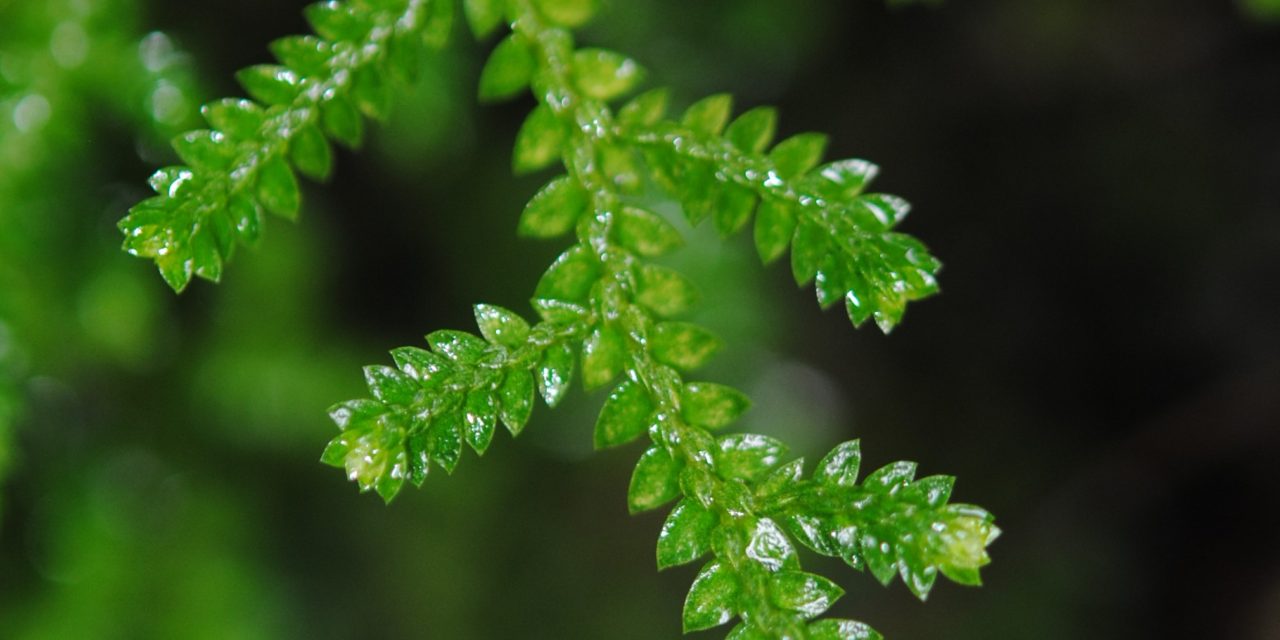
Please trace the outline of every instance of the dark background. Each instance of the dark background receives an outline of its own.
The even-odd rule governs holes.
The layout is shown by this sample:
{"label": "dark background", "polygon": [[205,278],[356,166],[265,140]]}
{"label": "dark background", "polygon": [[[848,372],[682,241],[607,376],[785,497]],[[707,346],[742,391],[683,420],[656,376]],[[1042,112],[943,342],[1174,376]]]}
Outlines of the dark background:
{"label": "dark background", "polygon": [[[811,459],[843,439],[862,437],[867,469],[902,457],[959,478],[954,498],[990,508],[1003,530],[980,590],[940,582],[927,603],[809,555],[804,562],[849,589],[832,614],[864,620],[891,638],[1280,638],[1280,130],[1280,21],[1228,1],[987,0],[895,8],[843,0],[612,1],[579,40],[631,53],[684,105],[710,92],[731,91],[740,106],[779,105],[782,133],[829,132],[832,157],[868,157],[884,170],[876,186],[916,205],[904,227],[944,260],[943,295],[913,306],[890,338],[818,309],[810,289],[795,289],[785,266],[760,267],[746,234],[722,244],[701,232],[678,260],[708,294],[704,321],[728,339],[728,350],[703,376],[747,389],[757,404],[742,428],[778,434]],[[501,436],[483,460],[468,455],[452,478],[439,474],[387,507],[315,461],[332,431],[324,407],[362,392],[359,367],[435,328],[471,328],[470,304],[498,303],[524,312],[537,275],[562,246],[514,238],[517,212],[548,175],[511,178],[508,149],[532,99],[483,108],[472,97],[485,49],[462,30],[361,153],[342,152],[331,185],[311,185],[298,227],[273,223],[261,248],[238,256],[220,286],[199,283],[175,299],[147,264],[118,253],[114,219],[144,194],[144,178],[166,151],[86,89],[81,115],[51,139],[49,165],[4,215],[47,216],[20,270],[52,274],[10,307],[22,411],[0,533],[0,637],[675,638],[692,568],[655,572],[652,548],[663,514],[627,515],[623,496],[637,449],[591,453],[590,428],[601,398],[576,393],[556,412],[542,408],[519,441]],[[237,94],[233,70],[265,60],[268,40],[307,30],[297,1],[117,2],[135,35],[161,29],[190,54],[191,101]]]}

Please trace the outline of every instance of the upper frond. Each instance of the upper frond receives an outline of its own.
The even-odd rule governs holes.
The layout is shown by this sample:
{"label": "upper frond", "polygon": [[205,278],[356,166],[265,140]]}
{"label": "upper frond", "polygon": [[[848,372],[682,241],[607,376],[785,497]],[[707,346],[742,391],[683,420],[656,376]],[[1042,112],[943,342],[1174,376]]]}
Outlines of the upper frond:
{"label": "upper frond", "polygon": [[271,48],[280,64],[248,67],[236,76],[252,99],[225,99],[205,104],[201,111],[211,128],[191,131],[174,138],[173,147],[185,165],[160,169],[149,180],[157,195],[134,206],[118,226],[125,235],[124,248],[133,255],[154,259],[165,281],[178,292],[185,288],[194,276],[217,281],[237,245],[256,243],[266,211],[290,220],[297,217],[301,200],[297,173],[319,181],[328,177],[332,167],[331,139],[355,148],[363,138],[363,117],[383,118],[389,109],[395,80],[414,75],[422,47],[442,45],[451,21],[452,3],[448,0],[332,0],[308,6],[306,15],[317,35],[287,37],[274,42]]}

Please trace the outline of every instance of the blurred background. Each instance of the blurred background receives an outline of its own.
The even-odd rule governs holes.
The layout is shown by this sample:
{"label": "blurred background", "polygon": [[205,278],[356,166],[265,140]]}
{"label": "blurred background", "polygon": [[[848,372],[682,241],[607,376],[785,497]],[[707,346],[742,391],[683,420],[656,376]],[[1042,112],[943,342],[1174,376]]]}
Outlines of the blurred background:
{"label": "blurred background", "polygon": [[[710,92],[732,91],[741,107],[780,105],[782,133],[829,132],[832,157],[868,157],[884,169],[877,189],[906,196],[916,207],[903,229],[925,240],[944,261],[943,296],[914,305],[892,337],[850,327],[842,312],[823,313],[783,266],[760,267],[746,234],[723,243],[701,229],[676,259],[707,294],[702,316],[731,346],[699,376],[748,390],[756,405],[740,428],[779,435],[811,459],[844,439],[862,438],[867,468],[899,459],[919,460],[922,473],[958,475],[955,499],[989,507],[1004,530],[980,590],[940,582],[927,603],[809,554],[805,562],[849,589],[832,614],[867,621],[892,639],[1280,638],[1280,92],[1280,4],[1272,0],[958,0],[930,7],[829,0],[612,0],[579,39],[633,54],[685,105]],[[0,0],[0,476],[0,638],[675,638],[692,567],[656,573],[652,551],[664,514],[627,515],[624,496],[638,448],[592,453],[590,431],[602,397],[576,393],[557,411],[538,410],[528,430],[385,506],[316,460],[334,430],[324,410],[335,401],[364,395],[360,367],[436,328],[473,328],[470,304],[487,301],[529,313],[528,294],[562,244],[516,240],[516,215],[548,175],[511,178],[509,147],[531,100],[480,108],[472,97],[486,49],[460,29],[360,154],[342,152],[331,185],[308,185],[301,223],[271,222],[260,249],[240,253],[219,286],[200,282],[174,297],[148,263],[120,253],[115,221],[146,193],[146,175],[174,159],[164,140],[196,122],[199,102],[240,92],[231,79],[235,69],[266,60],[271,38],[308,31],[296,0]]]}

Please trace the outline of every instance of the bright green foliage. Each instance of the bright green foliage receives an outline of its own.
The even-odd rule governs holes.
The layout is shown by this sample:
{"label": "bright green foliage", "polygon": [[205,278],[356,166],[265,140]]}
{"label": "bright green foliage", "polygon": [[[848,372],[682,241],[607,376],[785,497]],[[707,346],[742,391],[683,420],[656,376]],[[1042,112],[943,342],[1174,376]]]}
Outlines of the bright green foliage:
{"label": "bright green foliage", "polygon": [[154,259],[164,279],[176,291],[183,290],[194,276],[217,282],[237,245],[252,245],[258,241],[266,212],[291,220],[297,217],[302,202],[297,174],[316,180],[326,180],[332,169],[331,139],[352,148],[361,145],[365,117],[384,118],[390,106],[394,81],[414,75],[422,48],[442,46],[452,23],[453,3],[446,0],[331,0],[310,5],[304,13],[317,35],[285,37],[270,46],[280,64],[255,65],[236,74],[251,99],[224,99],[204,105],[202,111],[210,129],[190,131],[175,138],[172,145],[184,165],[160,169],[149,181],[157,195],[134,206],[118,226],[126,236],[124,248],[133,255]]}
{"label": "bright green foliage", "polygon": [[661,569],[709,558],[695,578],[684,607],[684,629],[691,632],[739,620],[730,638],[879,638],[861,622],[817,619],[844,593],[833,581],[802,571],[796,543],[869,571],[885,584],[898,574],[923,599],[939,572],[963,584],[976,584],[988,545],[998,533],[989,514],[976,507],[949,504],[950,478],[914,479],[914,464],[897,462],[858,481],[858,443],[839,445],[808,479],[783,442],[758,434],[714,435],[748,410],[750,400],[736,389],[710,382],[686,382],[681,374],[701,367],[722,345],[707,329],[679,319],[698,303],[698,289],[686,276],[647,261],[681,247],[681,235],[665,218],[636,204],[655,186],[668,192],[694,226],[709,219],[724,236],[742,230],[756,212],[755,239],[766,262],[790,248],[797,282],[814,280],[822,306],[843,300],[855,325],[873,317],[886,333],[900,320],[907,302],[935,293],[938,263],[917,240],[892,231],[909,206],[898,197],[864,192],[878,169],[861,159],[821,164],[826,137],[805,133],[770,147],[777,123],[774,110],[760,108],[732,118],[732,99],[722,94],[696,102],[676,121],[666,120],[666,91],[648,92],[614,114],[608,102],[633,90],[644,75],[639,65],[617,52],[575,48],[567,28],[588,20],[594,3],[575,0],[475,0],[465,4],[473,32],[484,37],[496,30],[502,9],[513,31],[499,41],[481,73],[479,94],[485,100],[511,98],[530,88],[539,103],[518,134],[512,161],[516,172],[535,171],[562,159],[566,174],[551,179],[531,200],[517,223],[520,235],[551,239],[574,232],[574,243],[542,274],[531,302],[541,320],[532,326],[510,311],[482,305],[475,310],[483,338],[452,330],[429,334],[430,351],[409,347],[392,351],[397,367],[376,366],[365,369],[372,399],[346,401],[330,411],[342,432],[325,450],[323,461],[343,468],[358,485],[391,500],[407,480],[420,484],[433,463],[452,472],[466,443],[481,455],[492,440],[496,415],[515,436],[527,421],[537,387],[546,405],[558,404],[577,368],[585,389],[610,389],[593,431],[596,447],[616,447],[649,436],[628,487],[627,506],[635,513],[675,503],[658,540],[657,563]]}

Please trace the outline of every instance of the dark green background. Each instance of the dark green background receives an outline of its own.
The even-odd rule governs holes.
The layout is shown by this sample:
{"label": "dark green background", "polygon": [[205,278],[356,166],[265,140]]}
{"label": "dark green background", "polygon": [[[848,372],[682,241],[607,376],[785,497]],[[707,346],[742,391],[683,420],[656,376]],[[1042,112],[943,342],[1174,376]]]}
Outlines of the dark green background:
{"label": "dark green background", "polygon": [[[945,263],[942,296],[914,306],[893,336],[851,328],[842,313],[823,313],[782,267],[760,267],[745,236],[721,243],[700,233],[678,260],[708,294],[704,320],[731,346],[702,376],[746,389],[757,403],[742,428],[778,434],[811,458],[843,439],[862,437],[867,467],[903,458],[960,478],[954,498],[991,508],[1003,530],[981,590],[941,583],[923,606],[899,583],[885,589],[844,567],[805,558],[849,590],[832,614],[864,620],[894,639],[1222,638],[1264,640],[1280,637],[1280,257],[1280,24],[1274,4],[1195,0],[980,0],[899,9],[849,0],[614,0],[579,40],[632,53],[685,104],[712,91],[732,91],[741,108],[777,103],[783,132],[827,131],[833,156],[870,158],[884,169],[876,188],[905,196],[917,207],[903,229],[925,240]],[[472,97],[485,50],[462,31],[361,153],[342,153],[331,185],[309,185],[300,224],[271,223],[260,250],[239,254],[220,286],[199,283],[175,298],[147,263],[120,254],[114,220],[142,196],[150,168],[172,160],[139,112],[146,92],[129,84],[131,66],[95,58],[58,81],[41,153],[10,161],[8,190],[0,189],[0,371],[14,381],[21,411],[0,530],[0,638],[675,638],[692,568],[655,572],[652,547],[663,515],[627,516],[624,495],[638,449],[591,453],[590,428],[601,398],[576,393],[556,412],[540,408],[528,430],[385,506],[315,461],[333,429],[323,412],[331,402],[363,394],[359,367],[435,328],[472,328],[470,304],[483,301],[520,309],[560,244],[516,240],[513,226],[522,205],[548,176],[510,177],[510,143],[532,100],[481,108]],[[102,32],[118,34],[122,62],[143,33],[161,29],[188,53],[190,102],[234,94],[233,70],[265,60],[269,39],[306,30],[297,1],[87,2]],[[47,54],[50,29],[76,2],[0,1],[0,62]],[[0,76],[0,116],[10,117],[22,84]]]}

